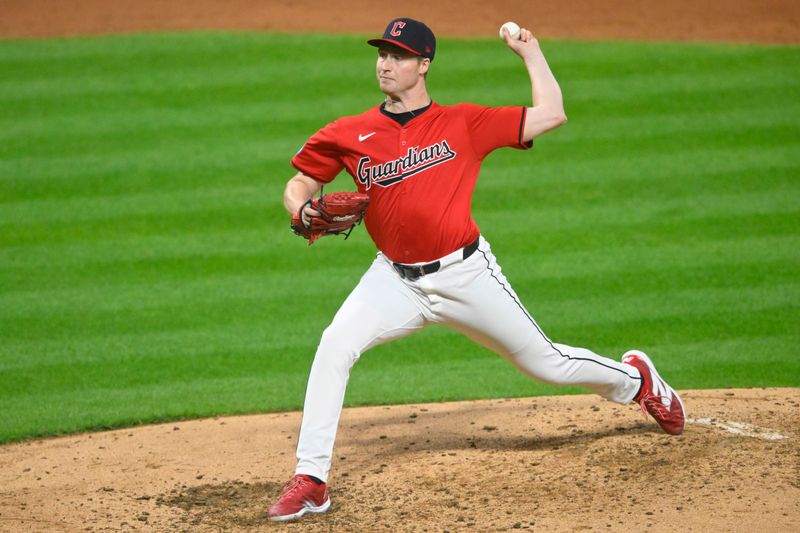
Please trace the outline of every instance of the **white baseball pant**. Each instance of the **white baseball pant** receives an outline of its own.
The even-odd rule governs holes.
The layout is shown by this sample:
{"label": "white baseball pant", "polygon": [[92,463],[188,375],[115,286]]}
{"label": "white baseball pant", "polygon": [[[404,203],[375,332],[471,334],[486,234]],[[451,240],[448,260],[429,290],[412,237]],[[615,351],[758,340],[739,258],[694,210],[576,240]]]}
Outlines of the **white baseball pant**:
{"label": "white baseball pant", "polygon": [[351,369],[363,352],[375,346],[410,334],[432,323],[440,324],[458,331],[480,344],[507,358],[524,373],[545,383],[582,386],[609,400],[622,404],[630,403],[640,388],[641,378],[638,370],[631,366],[603,357],[583,348],[577,348],[551,342],[524,307],[501,271],[487,241],[480,237],[477,251],[463,261],[462,249],[442,258],[440,270],[412,281],[402,278],[385,255],[380,253],[343,304],[322,336],[309,376],[298,444],[296,473],[314,476],[326,482],[331,465],[334,442]]}

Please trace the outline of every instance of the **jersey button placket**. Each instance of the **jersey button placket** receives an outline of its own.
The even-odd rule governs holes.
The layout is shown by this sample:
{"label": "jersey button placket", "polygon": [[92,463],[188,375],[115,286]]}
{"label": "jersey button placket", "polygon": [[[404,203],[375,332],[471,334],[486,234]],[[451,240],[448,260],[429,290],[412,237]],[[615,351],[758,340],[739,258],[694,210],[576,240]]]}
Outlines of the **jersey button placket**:
{"label": "jersey button placket", "polygon": [[[400,130],[398,151],[401,158],[405,156],[407,152],[406,145],[407,145],[406,134],[407,130],[405,128],[401,128]],[[405,195],[406,191],[405,187],[400,187],[400,195]]]}

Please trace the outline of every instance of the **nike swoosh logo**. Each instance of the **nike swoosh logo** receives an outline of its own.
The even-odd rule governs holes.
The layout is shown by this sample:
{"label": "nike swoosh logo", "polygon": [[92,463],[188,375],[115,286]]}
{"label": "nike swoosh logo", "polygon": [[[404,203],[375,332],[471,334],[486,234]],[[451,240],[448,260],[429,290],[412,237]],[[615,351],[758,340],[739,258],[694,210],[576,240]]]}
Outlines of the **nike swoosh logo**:
{"label": "nike swoosh logo", "polygon": [[359,142],[362,142],[372,136],[377,132],[374,132],[364,135],[359,134],[358,137]]}

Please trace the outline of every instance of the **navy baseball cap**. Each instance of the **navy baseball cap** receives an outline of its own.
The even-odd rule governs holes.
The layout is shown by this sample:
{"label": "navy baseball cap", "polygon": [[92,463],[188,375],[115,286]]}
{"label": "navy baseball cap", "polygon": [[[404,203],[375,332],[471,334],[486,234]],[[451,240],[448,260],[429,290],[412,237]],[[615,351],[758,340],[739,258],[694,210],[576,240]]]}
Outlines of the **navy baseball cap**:
{"label": "navy baseball cap", "polygon": [[430,28],[422,22],[408,18],[396,18],[387,25],[382,37],[368,40],[368,44],[377,47],[387,43],[400,47],[416,55],[433,60],[435,54],[436,42],[435,36]]}

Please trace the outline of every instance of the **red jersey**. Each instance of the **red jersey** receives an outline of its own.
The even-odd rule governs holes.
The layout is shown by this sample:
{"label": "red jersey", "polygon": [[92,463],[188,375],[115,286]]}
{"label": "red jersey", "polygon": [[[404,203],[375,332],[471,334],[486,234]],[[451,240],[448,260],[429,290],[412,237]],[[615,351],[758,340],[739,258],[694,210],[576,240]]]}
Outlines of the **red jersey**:
{"label": "red jersey", "polygon": [[527,107],[492,108],[469,104],[442,106],[432,102],[430,108],[404,125],[383,114],[379,105],[359,115],[341,118],[325,126],[312,136],[290,162],[297,170],[323,183],[330,183],[343,168],[353,177],[359,191],[369,193],[370,204],[366,214],[365,225],[376,246],[391,260],[402,263],[428,262],[448,254],[474,241],[480,232],[471,214],[471,200],[482,160],[495,149],[506,146],[522,149],[531,147],[532,143],[524,143],[522,137]]}

